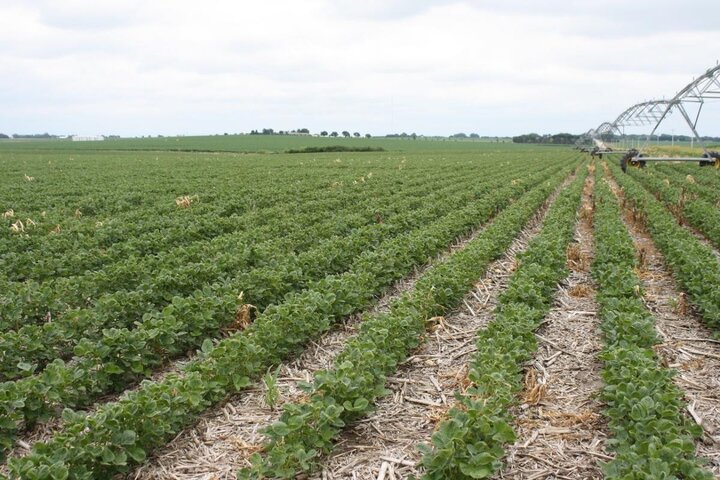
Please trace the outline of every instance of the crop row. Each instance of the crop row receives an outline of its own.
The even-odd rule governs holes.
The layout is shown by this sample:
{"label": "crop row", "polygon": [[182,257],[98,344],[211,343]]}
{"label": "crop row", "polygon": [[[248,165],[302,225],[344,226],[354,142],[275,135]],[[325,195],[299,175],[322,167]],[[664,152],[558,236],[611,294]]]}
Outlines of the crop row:
{"label": "crop row", "polygon": [[[315,190],[323,191],[335,181],[352,182],[353,178],[367,173],[367,166],[356,163],[349,165],[318,164],[316,168],[300,170],[286,162],[265,158],[239,160],[228,156],[208,161],[190,156],[183,158],[164,158],[158,162],[146,158],[136,159],[121,158],[117,163],[104,154],[101,162],[88,162],[84,159],[75,163],[53,158],[46,164],[31,154],[22,170],[4,177],[0,201],[5,208],[12,208],[20,215],[38,219],[40,211],[46,211],[46,218],[66,222],[70,230],[91,228],[97,220],[119,219],[118,227],[125,223],[125,228],[116,232],[123,235],[126,230],[136,236],[144,231],[135,227],[134,222],[141,221],[150,214],[173,217],[178,211],[173,201],[177,195],[199,193],[202,201],[193,205],[204,215],[229,216],[290,201],[292,189],[276,188],[292,182],[300,195]],[[41,237],[46,234],[42,229],[30,233]],[[3,229],[0,241],[11,238]],[[23,174],[30,174],[33,181],[23,181]],[[77,218],[73,213],[78,209],[83,215]],[[165,225],[163,218],[157,218],[159,226]],[[374,167],[381,168],[379,162],[375,162]]]}
{"label": "crop row", "polygon": [[[19,282],[32,281],[41,283],[51,279],[76,276],[88,271],[110,266],[129,257],[139,257],[166,252],[171,249],[195,244],[246,228],[267,229],[269,221],[279,215],[288,214],[288,205],[279,205],[238,215],[223,216],[218,214],[208,215],[195,205],[163,218],[149,211],[133,225],[142,230],[134,236],[127,232],[128,228],[116,218],[88,228],[88,232],[68,231],[64,227],[60,234],[50,236],[24,252],[8,252],[3,255],[4,270],[9,280]],[[318,197],[317,193],[311,192],[304,196],[299,196],[297,200],[304,203]],[[109,232],[114,226],[120,232],[130,236],[126,239],[121,239]],[[21,235],[17,235],[16,245],[27,243]],[[113,239],[106,242],[101,239],[110,235]],[[337,203],[329,194],[327,200]],[[108,245],[93,245],[102,242]],[[157,225],[160,221],[167,225]]]}
{"label": "crop row", "polygon": [[[71,210],[60,235],[47,235],[34,239],[35,234],[43,229],[29,229],[32,235],[11,235],[8,228],[1,229],[6,238],[0,238],[0,252],[7,257],[7,273],[14,276],[25,274],[27,269],[37,270],[40,275],[49,275],[52,268],[40,269],[43,265],[74,274],[82,265],[92,268],[127,255],[155,253],[172,244],[180,245],[214,236],[223,231],[231,231],[236,223],[249,215],[255,220],[244,224],[250,227],[287,210],[302,212],[309,199],[362,196],[363,192],[383,187],[390,190],[403,186],[407,178],[447,177],[448,172],[455,174],[455,170],[442,170],[433,164],[401,172],[376,159],[344,165],[324,161],[310,169],[303,170],[292,166],[263,165],[251,167],[251,172],[246,176],[247,161],[240,170],[236,164],[206,168],[198,175],[195,168],[182,172],[182,178],[172,177],[167,179],[168,172],[162,172],[164,183],[150,182],[143,178],[131,178],[137,202],[128,213],[94,218],[84,215],[76,219]],[[115,193],[116,183],[102,185],[102,179],[94,179],[90,185],[73,185],[69,192],[64,187],[65,177],[53,171],[45,181],[29,182],[30,188],[11,194],[0,195],[5,210],[23,202],[23,193],[36,196],[41,202],[50,202],[43,208],[53,212],[55,200],[47,200],[58,191],[63,192],[62,198],[93,188],[96,183],[111,190],[102,194],[123,196],[123,189]],[[177,209],[173,200],[179,192],[200,194],[200,199],[187,209]],[[470,173],[475,173],[484,165],[484,161],[475,161],[463,166]],[[7,253],[26,252],[22,261]],[[38,222],[51,222],[38,216],[30,215]],[[0,219],[0,224],[10,224],[14,219]],[[17,218],[28,216],[17,210]],[[197,176],[190,182],[185,176]],[[219,171],[227,178],[217,178]],[[71,221],[79,223],[74,229]],[[369,169],[375,174],[368,177]],[[263,163],[273,163],[266,159]]]}
{"label": "crop row", "polygon": [[459,405],[452,408],[448,414],[449,418],[441,423],[432,437],[432,446],[421,445],[426,479],[455,479],[488,478],[500,468],[505,444],[515,439],[508,408],[515,402],[517,393],[521,390],[523,367],[537,347],[535,332],[550,308],[557,285],[567,274],[566,251],[575,231],[576,215],[586,174],[585,169],[558,198],[547,214],[541,231],[530,243],[526,251],[519,256],[519,267],[511,277],[507,288],[500,296],[494,319],[485,329],[477,333],[476,350],[470,365],[469,377],[473,385],[463,394],[458,396]]}
{"label": "crop row", "polygon": [[720,266],[711,249],[701,243],[688,231],[679,225],[673,215],[645,189],[632,178],[623,174],[619,174],[620,170],[611,164],[610,167],[618,184],[622,187],[625,198],[636,212],[636,217],[643,220],[657,246],[667,261],[673,275],[685,292],[689,295],[691,303],[695,306],[708,325],[715,329],[720,329],[720,291],[717,287],[720,283]]}
{"label": "crop row", "polygon": [[[62,235],[51,235],[46,228],[27,229],[29,235],[13,236],[8,228],[0,228],[0,252],[28,251],[39,241],[52,240],[49,246],[68,247],[73,250],[82,245],[84,250],[91,246],[104,247],[174,225],[179,220],[200,221],[205,217],[229,217],[280,205],[295,208],[293,200],[313,193],[333,192],[364,188],[370,171],[373,180],[388,184],[400,184],[408,176],[424,175],[430,178],[457,171],[444,169],[432,161],[415,159],[400,172],[398,166],[399,160],[372,155],[338,161],[335,157],[294,159],[291,163],[281,158],[217,158],[198,167],[197,158],[172,159],[161,168],[146,158],[139,162],[124,159],[118,164],[108,163],[107,155],[98,164],[81,162],[68,165],[68,170],[45,165],[34,158],[26,159],[31,171],[24,171],[38,177],[32,182],[22,181],[23,172],[5,176],[0,183],[0,204],[3,210],[14,209],[17,218],[30,218],[47,226],[62,225]],[[192,203],[192,216],[176,207],[174,200],[177,196],[199,194],[199,201]],[[488,160],[474,158],[462,161],[462,169],[474,175],[483,170]],[[0,218],[0,226],[9,226],[12,220]],[[103,229],[95,227],[101,221]],[[66,244],[65,240],[72,240],[73,244]],[[85,176],[78,182],[76,176]]]}
{"label": "crop row", "polygon": [[[142,298],[136,298],[130,305],[137,305],[137,309],[126,309],[112,314],[123,318],[139,316],[149,305],[160,306],[173,296],[187,294],[210,279],[221,277],[224,272],[231,272],[265,263],[271,258],[286,253],[301,251],[319,240],[333,235],[346,234],[354,229],[391,219],[398,212],[417,208],[423,201],[416,195],[424,183],[420,180],[397,192],[399,196],[385,194],[349,202],[335,215],[328,218],[326,211],[336,211],[341,207],[335,202],[311,202],[305,206],[307,213],[299,215],[289,212],[280,214],[263,225],[220,236],[208,241],[169,250],[165,254],[141,258],[133,257],[107,268],[82,275],[57,279],[40,284],[28,281],[4,293],[0,313],[0,323],[5,327],[43,322],[49,311],[54,318],[69,308],[86,307],[89,301],[99,305],[113,302],[113,294],[123,296],[133,289],[144,293]],[[449,191],[452,186],[443,186],[444,181],[428,182],[437,190]],[[468,182],[455,182],[459,192],[465,193]]]}
{"label": "crop row", "polygon": [[[54,321],[39,325],[27,325],[16,331],[6,332],[0,336],[0,370],[7,379],[26,371],[30,372],[55,358],[66,358],[78,341],[83,339],[96,340],[102,337],[104,328],[128,328],[141,318],[144,323],[162,313],[152,309],[153,301],[160,303],[166,298],[179,305],[184,297],[176,296],[183,281],[190,297],[207,297],[208,293],[201,290],[216,281],[219,285],[211,288],[221,290],[235,288],[234,298],[241,291],[245,292],[245,301],[261,308],[281,300],[286,291],[304,287],[308,281],[326,274],[339,272],[356,256],[387,238],[424,223],[455,208],[459,208],[468,201],[464,192],[454,192],[452,186],[428,195],[425,200],[431,200],[422,208],[397,215],[385,223],[376,223],[357,229],[347,236],[336,235],[299,254],[286,253],[280,255],[272,250],[272,243],[265,248],[236,246],[236,251],[228,247],[222,262],[210,262],[186,269],[156,272],[159,288],[150,288],[133,291],[121,291],[102,297],[95,308],[70,311]],[[318,231],[311,227],[304,230],[306,236],[322,238],[321,224],[317,224]],[[407,205],[417,203],[417,199],[410,198]],[[257,268],[245,268],[249,265]]]}
{"label": "crop row", "polygon": [[[164,215],[151,209],[156,205],[141,210],[132,219],[113,218],[106,222],[91,222],[85,229],[64,231],[59,235],[52,235],[42,238],[19,236],[13,245],[26,248],[25,252],[11,252],[6,250],[3,254],[3,268],[9,279],[23,281],[31,279],[41,282],[51,278],[76,275],[89,269],[95,269],[112,264],[127,257],[155,254],[169,250],[172,246],[183,246],[241,230],[256,231],[275,226],[274,218],[291,216],[303,212],[312,212],[316,204],[341,209],[359,200],[376,195],[380,197],[397,189],[397,175],[377,176],[357,187],[333,188],[328,180],[318,185],[316,180],[296,190],[280,183],[269,186],[268,190],[274,194],[267,202],[257,199],[257,205],[240,213],[225,204],[215,207],[205,198],[186,209],[179,209],[170,201],[175,211]],[[422,175],[416,175],[411,181],[423,180]],[[30,248],[29,242],[36,243]]]}
{"label": "crop row", "polygon": [[562,180],[562,175],[534,189],[502,212],[467,245],[427,271],[416,283],[414,291],[393,302],[388,313],[379,314],[365,320],[358,335],[350,340],[345,348],[337,357],[331,370],[316,372],[312,394],[307,402],[286,405],[280,420],[265,431],[270,440],[265,457],[257,454],[253,457],[253,467],[242,470],[238,478],[294,478],[299,473],[312,469],[321,455],[330,452],[335,439],[344,426],[364,415],[371,410],[376,399],[384,393],[385,380],[420,342],[429,318],[443,314],[456,306],[489,264],[506,250],[522,228]]}
{"label": "crop row", "polygon": [[[177,210],[172,201],[177,195],[197,193],[208,201],[205,212],[229,215],[253,208],[263,208],[275,202],[274,186],[292,183],[300,191],[314,187],[321,189],[336,181],[352,182],[369,172],[396,174],[400,158],[379,154],[358,154],[356,158],[338,158],[337,154],[295,157],[279,156],[236,156],[222,155],[203,158],[199,155],[162,155],[156,160],[154,154],[85,156],[72,161],[51,154],[44,158],[32,152],[9,162],[1,153],[4,175],[1,181],[0,205],[15,209],[19,214],[34,216],[45,210],[48,217],[54,214],[70,216],[80,224],[86,220],[101,220],[107,216],[132,219],[135,214],[151,206],[157,209],[157,214],[164,215]],[[408,155],[414,163],[403,173],[414,173],[422,170],[443,172],[437,164]],[[471,170],[479,165],[477,155],[465,165]],[[83,212],[82,218],[74,218],[73,213],[77,208]],[[8,233],[3,230],[0,240]]]}
{"label": "crop row", "polygon": [[[297,188],[297,192],[274,185],[266,185],[267,192],[243,189],[229,190],[239,200],[225,199],[218,205],[214,204],[211,195],[206,194],[189,209],[179,209],[169,195],[147,195],[146,191],[138,199],[139,204],[133,207],[129,212],[96,218],[86,215],[78,208],[75,212],[56,219],[53,215],[40,216],[14,211],[15,217],[0,220],[3,233],[9,232],[9,226],[18,219],[25,220],[30,218],[37,222],[37,228],[28,226],[23,236],[10,234],[2,239],[4,271],[11,279],[33,278],[41,281],[52,275],[70,275],[87,268],[96,268],[128,255],[156,253],[171,245],[182,245],[233,230],[247,218],[257,222],[293,206],[293,200],[310,200],[324,194],[330,197],[332,193],[328,187],[329,181],[320,176]],[[44,201],[52,203],[46,190],[34,193]],[[49,233],[57,225],[61,225],[61,234]],[[244,195],[252,195],[252,205],[244,205],[249,202]],[[10,208],[18,198],[13,197],[6,208]]]}
{"label": "crop row", "polygon": [[659,178],[663,175],[657,175],[652,172],[631,172],[632,176],[641,184],[667,206],[669,210],[700,232],[716,246],[720,246],[720,213],[714,205],[689,192],[689,184],[680,187],[670,181],[669,177]]}
{"label": "crop row", "polygon": [[697,166],[683,163],[677,164],[669,163],[671,164],[661,164],[657,165],[658,169],[665,172],[671,172],[675,175],[678,175],[687,181],[687,176],[690,175],[692,179],[708,196],[708,201],[716,201],[720,200],[718,192],[720,188],[720,179],[717,174],[717,170],[713,168],[702,168],[698,169]]}
{"label": "crop row", "polygon": [[716,170],[710,169],[704,169],[700,171],[704,173],[710,170],[712,176],[706,176],[701,174],[695,166],[690,169],[686,169],[686,174],[681,173],[680,171],[675,169],[675,165],[660,165],[653,170],[656,171],[674,185],[707,202],[717,205],[720,200],[720,194],[718,187],[710,184],[716,182]]}
{"label": "crop row", "polygon": [[598,285],[597,299],[600,307],[601,325],[605,344],[602,353],[604,385],[601,396],[606,405],[605,411],[613,437],[610,443],[616,457],[604,467],[608,479],[649,479],[666,478],[709,479],[713,476],[702,469],[694,455],[695,446],[692,437],[701,435],[702,430],[683,415],[682,394],[672,381],[672,371],[659,365],[653,348],[658,342],[653,318],[642,301],[641,284],[635,273],[636,260],[633,242],[623,222],[617,201],[607,184],[602,181],[599,168],[596,185],[594,230],[596,245],[596,257],[591,271]]}
{"label": "crop row", "polygon": [[[186,245],[242,228],[255,230],[286,211],[305,212],[307,200],[344,198],[347,203],[383,186],[390,190],[403,187],[407,178],[420,179],[447,178],[449,172],[455,175],[456,169],[441,169],[437,164],[418,162],[419,167],[400,171],[384,159],[370,159],[347,164],[312,160],[313,168],[309,170],[284,166],[279,168],[266,158],[259,167],[251,165],[251,173],[246,177],[247,161],[241,170],[234,164],[202,169],[201,176],[196,173],[197,168],[178,170],[183,176],[167,178],[168,172],[161,172],[164,183],[148,182],[144,177],[153,173],[143,171],[132,177],[132,188],[138,204],[132,204],[130,213],[94,219],[84,215],[76,219],[71,210],[68,218],[80,224],[76,230],[64,220],[60,235],[49,234],[39,238],[33,237],[39,229],[31,229],[32,236],[10,234],[9,228],[0,229],[6,237],[0,239],[0,269],[11,279],[35,278],[40,281],[50,276],[67,276],[114,262],[131,255],[140,256],[166,251],[169,247]],[[64,182],[71,180],[54,169],[46,181],[28,182],[29,188],[10,193],[2,191],[0,195],[4,210],[23,203],[27,195],[34,195],[50,213],[57,201],[89,189],[106,187],[102,197],[117,195],[120,203],[125,192],[117,183],[103,184],[102,178],[64,188]],[[173,202],[174,196],[182,193],[200,192],[200,200],[187,209],[178,209]],[[470,177],[479,174],[489,161],[461,161],[461,169]],[[17,210],[15,218],[0,218],[0,225],[8,226],[18,218],[28,216]],[[63,193],[55,201],[46,198],[59,191]],[[38,222],[51,222],[36,215],[30,215]],[[376,174],[369,178],[368,169]],[[191,182],[185,177],[198,177]]]}
{"label": "crop row", "polygon": [[[170,374],[163,381],[146,383],[119,402],[100,407],[95,415],[84,418],[67,418],[67,429],[49,443],[38,445],[32,455],[12,462],[16,472],[44,472],[48,466],[45,462],[77,465],[71,471],[79,478],[90,477],[92,471],[114,471],[125,467],[128,453],[137,462],[148,450],[163,443],[201,410],[228,394],[245,386],[248,380],[297,350],[309,339],[328,329],[331,323],[363,307],[382,289],[439,250],[456,236],[493,215],[503,195],[498,191],[425,227],[389,240],[376,249],[360,255],[350,270],[342,274],[327,277],[308,290],[286,295],[284,303],[269,307],[245,330],[220,341],[214,348],[205,341],[203,357],[191,363],[179,374]],[[128,431],[125,443],[113,444],[113,437]],[[71,447],[57,449],[57,445],[65,445],[69,438]],[[93,425],[85,430],[85,424]]]}
{"label": "crop row", "polygon": [[[76,357],[69,365],[59,360],[52,363],[40,374],[13,383],[9,382],[0,386],[0,397],[11,404],[22,401],[23,409],[8,409],[0,418],[15,420],[14,430],[23,424],[31,424],[38,419],[43,420],[57,410],[58,406],[82,406],[107,390],[120,389],[140,376],[147,375],[163,361],[198,346],[206,336],[216,336],[219,329],[231,322],[236,305],[237,289],[249,286],[236,280],[232,282],[209,286],[186,299],[177,299],[160,314],[150,316],[134,330],[120,329],[106,329],[99,340],[94,342],[85,337],[75,349]],[[261,273],[254,285],[265,289],[266,297],[279,299],[290,291],[301,289],[305,285],[337,269],[344,269],[363,251],[384,237],[376,231],[371,237],[357,235],[339,240],[332,250],[328,244],[318,245],[312,265],[308,258],[298,271],[296,267],[273,271],[278,279],[268,284],[262,282],[270,278],[268,272]],[[420,225],[432,220],[435,215],[463,207],[463,203],[452,202],[449,198],[437,197],[443,201],[430,201],[423,214],[405,216],[416,220],[414,225]],[[519,190],[511,186],[497,189],[494,208],[501,208],[504,203],[518,194]],[[250,272],[240,277],[245,280],[254,278]],[[262,296],[255,292],[254,301],[262,300]],[[434,200],[432,194],[425,199]],[[304,277],[298,277],[300,270]]]}

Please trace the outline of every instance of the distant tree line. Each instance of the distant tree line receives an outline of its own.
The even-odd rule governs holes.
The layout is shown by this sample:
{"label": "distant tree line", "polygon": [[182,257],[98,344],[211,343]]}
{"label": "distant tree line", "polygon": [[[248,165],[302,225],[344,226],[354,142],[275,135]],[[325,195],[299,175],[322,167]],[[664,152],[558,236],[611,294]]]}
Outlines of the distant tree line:
{"label": "distant tree line", "polygon": [[[337,131],[329,132],[324,130],[320,132],[320,136],[325,137],[329,136],[332,137],[338,137],[341,135],[346,138],[352,137],[359,138],[363,136],[360,132],[355,132],[351,134],[349,131],[343,131],[339,135]],[[370,138],[373,136],[367,132],[364,136],[366,138]]]}
{"label": "distant tree line", "polygon": [[415,133],[408,134],[404,132],[400,133],[396,133],[386,134],[385,137],[388,138],[410,138],[414,140],[419,136]]}
{"label": "distant tree line", "polygon": [[538,144],[574,144],[580,136],[568,133],[564,133],[540,135],[535,133],[526,134],[512,137],[513,143],[527,144],[531,143]]}
{"label": "distant tree line", "polygon": [[[264,128],[261,130],[251,130],[250,135],[296,135],[300,134],[309,135],[310,133],[309,129],[305,128],[297,129],[298,130],[285,131],[281,130],[277,131],[271,128]],[[359,132],[350,133],[349,131],[342,131],[340,134],[336,131],[329,132],[324,130],[320,132],[320,136],[325,137],[329,136],[332,137],[338,137],[341,135],[346,138],[352,137],[359,138],[363,135]],[[371,134],[368,133],[363,136],[366,138],[372,138]]]}
{"label": "distant tree line", "polygon": [[441,140],[446,138],[452,140],[479,140],[500,142],[500,137],[495,137],[481,136],[476,133],[472,133],[468,134],[464,133],[458,133],[450,135],[447,137],[432,136],[428,137],[414,133],[409,134],[404,132],[400,133],[393,133],[384,135],[387,138],[405,138],[414,140],[418,138],[428,138],[437,140]]}
{"label": "distant tree line", "polygon": [[500,142],[500,137],[494,136],[493,137],[489,136],[481,136],[477,133],[472,133],[468,134],[460,132],[449,136],[448,139],[453,139],[466,140],[464,139],[489,141]]}
{"label": "distant tree line", "polygon": [[12,134],[12,137],[5,134],[0,134],[0,138],[6,139],[10,138],[19,139],[53,139],[59,137],[56,135],[52,135],[48,133],[44,133],[40,134]]}
{"label": "distant tree line", "polygon": [[264,128],[261,130],[251,130],[250,135],[286,135],[307,134],[311,132],[306,128],[302,128],[295,130],[286,131],[282,130],[276,131],[271,128]]}

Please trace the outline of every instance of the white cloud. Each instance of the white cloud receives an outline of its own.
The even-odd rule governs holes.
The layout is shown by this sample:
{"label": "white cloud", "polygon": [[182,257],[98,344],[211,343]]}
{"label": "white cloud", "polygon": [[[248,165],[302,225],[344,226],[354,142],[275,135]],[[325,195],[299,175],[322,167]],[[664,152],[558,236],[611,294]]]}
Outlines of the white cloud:
{"label": "white cloud", "polygon": [[377,134],[399,131],[446,134],[461,131],[503,135],[529,131],[583,131],[615,116],[628,105],[650,97],[670,96],[716,60],[720,34],[708,28],[720,12],[718,4],[699,0],[679,8],[668,1],[602,2],[465,1],[333,1],[327,0],[254,2],[225,0],[156,2],[75,0],[68,2],[6,0],[0,4],[0,133],[37,131],[134,134],[213,133],[267,127],[371,131]]}

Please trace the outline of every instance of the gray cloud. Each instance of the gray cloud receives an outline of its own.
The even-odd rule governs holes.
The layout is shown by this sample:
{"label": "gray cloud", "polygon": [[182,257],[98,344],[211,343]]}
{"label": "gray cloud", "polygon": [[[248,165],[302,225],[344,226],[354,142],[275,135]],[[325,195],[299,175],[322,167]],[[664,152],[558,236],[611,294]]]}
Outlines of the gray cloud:
{"label": "gray cloud", "polygon": [[274,128],[349,129],[383,134],[393,130],[443,134],[464,131],[503,135],[532,130],[542,132],[564,130],[580,132],[614,116],[630,104],[653,97],[670,96],[716,61],[720,34],[708,28],[720,12],[720,5],[695,0],[679,8],[668,1],[646,2],[489,1],[380,1],[280,0],[254,4],[224,0],[200,3],[189,0],[146,2],[63,2],[6,0],[0,22],[0,132],[36,131],[137,134],[212,133],[270,126]]}

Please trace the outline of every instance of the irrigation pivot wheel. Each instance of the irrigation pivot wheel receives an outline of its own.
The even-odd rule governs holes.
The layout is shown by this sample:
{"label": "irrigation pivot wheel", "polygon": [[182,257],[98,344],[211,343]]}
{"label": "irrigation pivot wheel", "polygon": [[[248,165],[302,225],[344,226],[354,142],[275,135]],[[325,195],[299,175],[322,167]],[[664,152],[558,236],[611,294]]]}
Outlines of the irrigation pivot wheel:
{"label": "irrigation pivot wheel", "polygon": [[642,160],[642,153],[641,155],[637,149],[631,149],[621,157],[620,162],[620,166],[623,172],[626,173],[628,166],[633,167],[640,168],[644,168],[646,165],[646,161]]}

